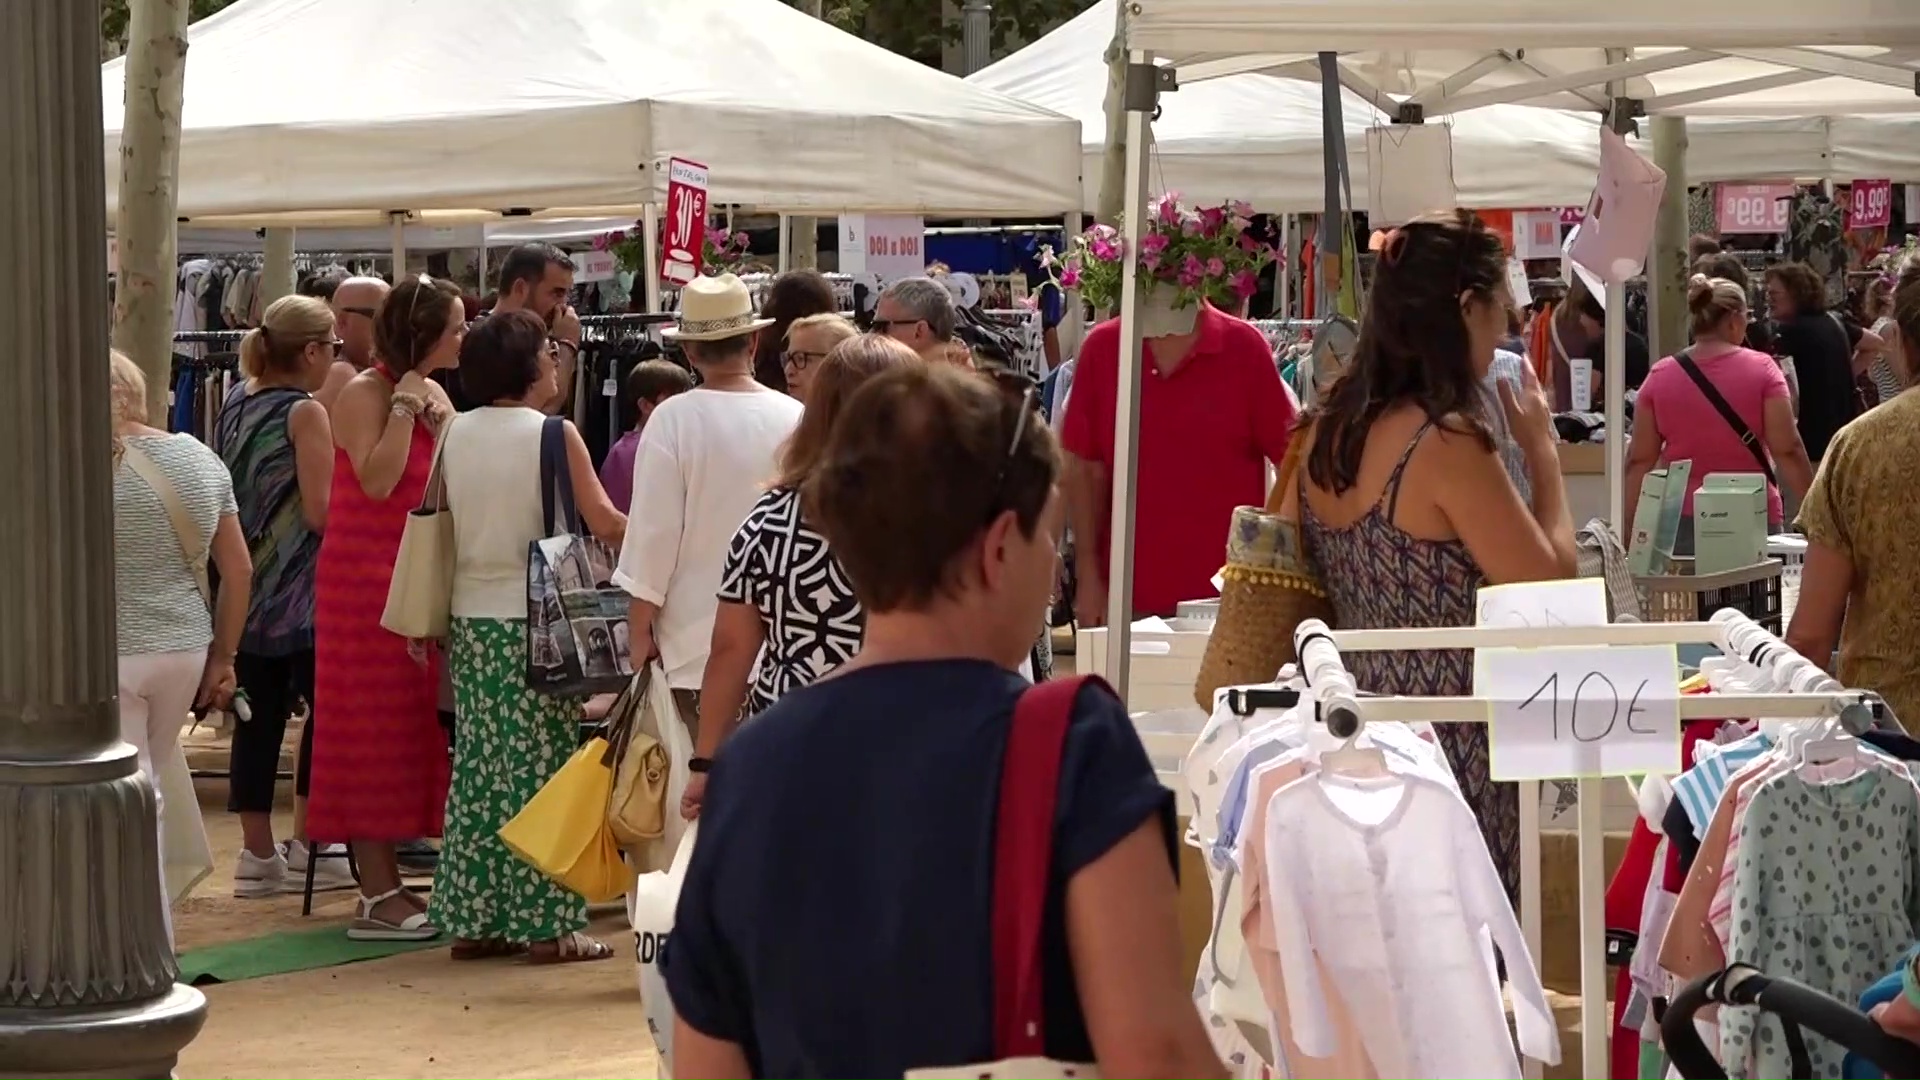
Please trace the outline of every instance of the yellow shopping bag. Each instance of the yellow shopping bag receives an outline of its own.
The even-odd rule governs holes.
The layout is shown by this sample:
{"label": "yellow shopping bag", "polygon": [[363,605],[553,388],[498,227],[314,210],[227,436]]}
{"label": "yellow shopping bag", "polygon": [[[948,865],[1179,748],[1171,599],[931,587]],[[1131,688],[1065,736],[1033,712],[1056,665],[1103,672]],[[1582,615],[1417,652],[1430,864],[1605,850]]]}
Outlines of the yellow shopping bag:
{"label": "yellow shopping bag", "polygon": [[626,893],[631,877],[608,825],[607,813],[613,778],[607,741],[597,736],[582,746],[499,833],[501,840],[515,855],[591,903],[614,900]]}

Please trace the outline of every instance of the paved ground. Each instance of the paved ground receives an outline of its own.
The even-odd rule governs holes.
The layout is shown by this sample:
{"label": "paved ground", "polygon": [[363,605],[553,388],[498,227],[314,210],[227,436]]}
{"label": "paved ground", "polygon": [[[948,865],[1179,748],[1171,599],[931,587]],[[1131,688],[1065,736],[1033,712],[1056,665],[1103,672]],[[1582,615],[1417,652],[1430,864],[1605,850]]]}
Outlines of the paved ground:
{"label": "paved ground", "polygon": [[[656,1077],[655,1053],[641,1015],[624,916],[598,920],[592,932],[618,948],[616,959],[594,964],[536,967],[510,961],[456,964],[440,949],[322,970],[205,988],[210,1006],[206,1028],[182,1056],[177,1075],[185,1078],[312,1077],[471,1078]],[[331,923],[344,928],[352,909],[351,893],[322,894],[310,919],[301,918],[299,896],[243,901],[231,897],[231,872],[240,845],[237,820],[224,812],[224,783],[203,786],[203,804],[217,869],[177,915],[178,944],[184,948]]]}

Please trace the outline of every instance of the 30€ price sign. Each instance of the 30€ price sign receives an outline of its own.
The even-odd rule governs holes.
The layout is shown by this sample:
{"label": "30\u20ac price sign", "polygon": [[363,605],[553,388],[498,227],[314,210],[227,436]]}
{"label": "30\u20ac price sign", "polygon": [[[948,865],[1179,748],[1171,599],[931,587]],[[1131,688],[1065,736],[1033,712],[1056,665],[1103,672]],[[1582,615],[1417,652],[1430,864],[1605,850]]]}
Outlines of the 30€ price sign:
{"label": "30\u20ac price sign", "polygon": [[1504,781],[1678,773],[1682,761],[1678,666],[1673,646],[1638,646],[1478,650],[1478,665],[1483,695],[1492,699],[1489,735],[1491,776]]}
{"label": "30\u20ac price sign", "polygon": [[1862,230],[1888,227],[1891,221],[1892,181],[1885,179],[1872,180],[1855,180],[1851,186],[1847,226],[1848,230]]}

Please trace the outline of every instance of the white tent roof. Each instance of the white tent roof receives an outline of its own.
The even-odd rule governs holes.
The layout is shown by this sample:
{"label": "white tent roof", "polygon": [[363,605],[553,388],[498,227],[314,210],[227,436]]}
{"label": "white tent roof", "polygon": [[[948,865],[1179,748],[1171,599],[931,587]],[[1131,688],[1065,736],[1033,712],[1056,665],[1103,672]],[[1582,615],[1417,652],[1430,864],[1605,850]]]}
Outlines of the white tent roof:
{"label": "white tent roof", "polygon": [[[1252,73],[1194,83],[1161,98],[1162,113],[1152,126],[1154,151],[1149,173],[1152,186],[1201,201],[1244,198],[1266,212],[1307,212],[1324,207],[1321,100],[1317,85]],[[1598,155],[1597,116],[1506,105],[1452,117],[1454,175],[1463,206],[1505,208],[1583,204],[1592,190]],[[1024,49],[969,77],[969,81],[1081,121],[1087,206],[1096,204],[1105,138],[1104,99],[1107,75],[1103,54],[1113,35],[1115,0],[1104,0]],[[1352,92],[1344,94],[1344,112],[1356,203],[1364,210],[1367,196],[1365,129],[1386,122],[1382,113]]]}
{"label": "white tent roof", "polygon": [[[1310,64],[1314,50],[1339,51],[1348,85],[1365,95],[1416,95],[1430,115],[1504,102],[1595,109],[1605,102],[1596,88],[1610,79],[1627,79],[1628,95],[1645,100],[1648,111],[1758,116],[1827,115],[1917,110],[1914,60],[1920,53],[1920,4],[1909,0],[1743,0],[1736,5],[1690,4],[1666,0],[1617,0],[1573,5],[1532,0],[1136,0],[1138,11],[1129,24],[1129,45],[1176,63],[1185,82],[1255,69],[1318,77]],[[1627,50],[1610,61],[1607,49]]]}
{"label": "white tent roof", "polygon": [[[710,167],[713,200],[767,210],[1014,214],[1077,208],[1080,133],[1075,122],[984,90],[844,33],[774,0],[242,0],[191,29],[178,203],[182,216],[260,219],[277,212],[328,211],[341,223],[376,222],[383,211],[629,206],[659,198],[668,156],[684,156]],[[125,62],[115,60],[102,71],[110,202],[117,170]]]}

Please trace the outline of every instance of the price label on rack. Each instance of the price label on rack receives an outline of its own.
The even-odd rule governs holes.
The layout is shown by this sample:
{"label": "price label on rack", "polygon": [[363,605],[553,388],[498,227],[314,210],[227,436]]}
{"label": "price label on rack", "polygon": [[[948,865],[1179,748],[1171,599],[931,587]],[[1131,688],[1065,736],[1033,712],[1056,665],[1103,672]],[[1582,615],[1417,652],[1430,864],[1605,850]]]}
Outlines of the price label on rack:
{"label": "price label on rack", "polygon": [[1891,220],[1892,185],[1889,179],[1857,180],[1851,185],[1847,228],[1851,230],[1863,230],[1889,227]]}
{"label": "price label on rack", "polygon": [[1796,191],[1793,184],[1737,184],[1723,183],[1716,185],[1716,214],[1718,231],[1723,234],[1774,234],[1786,232],[1790,215],[1790,201]]}
{"label": "price label on rack", "polygon": [[1476,657],[1483,695],[1492,699],[1489,733],[1491,776],[1504,781],[1678,773],[1682,766],[1678,667],[1672,645],[1525,649],[1481,649]]}

